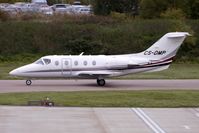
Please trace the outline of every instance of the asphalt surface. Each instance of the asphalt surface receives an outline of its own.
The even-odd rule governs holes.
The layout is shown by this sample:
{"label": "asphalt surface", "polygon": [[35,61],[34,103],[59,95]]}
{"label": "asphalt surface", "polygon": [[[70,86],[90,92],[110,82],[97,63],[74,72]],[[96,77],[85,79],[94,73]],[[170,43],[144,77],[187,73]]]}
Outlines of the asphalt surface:
{"label": "asphalt surface", "polygon": [[106,80],[106,84],[103,88],[97,85],[95,80],[32,80],[32,85],[28,87],[25,83],[25,80],[0,80],[0,93],[13,92],[17,92],[48,91],[92,91],[99,90],[97,91],[112,90],[199,90],[199,80]]}
{"label": "asphalt surface", "polygon": [[163,108],[165,109],[159,108],[90,108],[68,107],[18,107],[0,106],[0,132],[3,133],[198,133],[199,129],[199,108]]}
{"label": "asphalt surface", "polygon": [[[198,133],[199,129],[199,108],[90,108],[68,107],[36,107],[0,106],[0,133],[56,133],[106,133],[133,133],[131,132],[140,133]],[[97,86],[95,80],[34,80],[31,86],[25,86],[25,80],[0,80],[0,93],[11,92],[21,92],[44,91],[74,91],[115,90],[199,90],[199,80],[107,80],[106,86],[102,87]]]}

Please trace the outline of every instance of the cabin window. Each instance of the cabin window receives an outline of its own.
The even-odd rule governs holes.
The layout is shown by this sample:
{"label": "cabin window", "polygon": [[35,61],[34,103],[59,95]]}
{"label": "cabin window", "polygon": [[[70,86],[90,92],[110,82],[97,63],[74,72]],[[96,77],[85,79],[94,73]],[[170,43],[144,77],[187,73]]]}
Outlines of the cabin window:
{"label": "cabin window", "polygon": [[96,65],[96,61],[92,61],[92,65]]}
{"label": "cabin window", "polygon": [[59,61],[55,61],[55,65],[58,66],[59,65]]}
{"label": "cabin window", "polygon": [[45,63],[47,65],[51,63],[51,60],[49,59],[44,58],[43,60]]}
{"label": "cabin window", "polygon": [[87,61],[85,61],[82,63],[86,66],[87,65]]}
{"label": "cabin window", "polygon": [[78,61],[75,61],[74,64],[76,67],[78,65]]}
{"label": "cabin window", "polygon": [[67,61],[65,61],[65,65],[68,66],[69,64],[69,62]]}
{"label": "cabin window", "polygon": [[38,59],[40,60],[35,61],[35,65],[36,64],[44,65],[43,61],[41,60],[43,59]]}

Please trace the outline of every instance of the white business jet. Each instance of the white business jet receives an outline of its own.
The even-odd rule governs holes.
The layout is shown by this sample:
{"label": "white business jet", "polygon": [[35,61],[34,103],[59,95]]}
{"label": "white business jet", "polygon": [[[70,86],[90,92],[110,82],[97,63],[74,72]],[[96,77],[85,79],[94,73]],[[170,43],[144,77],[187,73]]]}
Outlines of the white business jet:
{"label": "white business jet", "polygon": [[185,38],[191,34],[184,32],[172,32],[166,34],[148,49],[142,52],[133,54],[115,55],[84,55],[82,54],[73,56],[71,55],[54,55],[41,57],[41,58],[33,63],[20,67],[14,70],[9,73],[10,75],[23,77],[27,78],[26,83],[27,85],[31,85],[31,79],[34,78],[80,78],[97,79],[97,83],[100,87],[105,85],[105,79],[111,77],[122,76],[124,75],[145,72],[152,72],[164,70],[168,68]]}

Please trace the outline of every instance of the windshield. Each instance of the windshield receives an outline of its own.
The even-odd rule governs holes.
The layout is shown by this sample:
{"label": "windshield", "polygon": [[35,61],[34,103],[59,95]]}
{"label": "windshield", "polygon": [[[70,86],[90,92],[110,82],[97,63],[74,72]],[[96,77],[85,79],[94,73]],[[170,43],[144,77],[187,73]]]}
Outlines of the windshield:
{"label": "windshield", "polygon": [[43,60],[45,63],[47,65],[51,63],[51,60],[46,58],[43,59]]}
{"label": "windshield", "polygon": [[41,60],[43,59],[40,59],[38,60],[33,63],[38,64],[44,65],[43,61]]}

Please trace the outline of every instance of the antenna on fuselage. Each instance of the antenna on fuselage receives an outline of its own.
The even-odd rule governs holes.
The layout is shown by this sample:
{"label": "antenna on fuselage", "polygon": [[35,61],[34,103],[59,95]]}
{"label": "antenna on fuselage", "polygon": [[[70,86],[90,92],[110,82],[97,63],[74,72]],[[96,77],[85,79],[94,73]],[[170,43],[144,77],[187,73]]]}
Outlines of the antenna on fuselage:
{"label": "antenna on fuselage", "polygon": [[85,53],[83,51],[79,56],[81,56]]}

